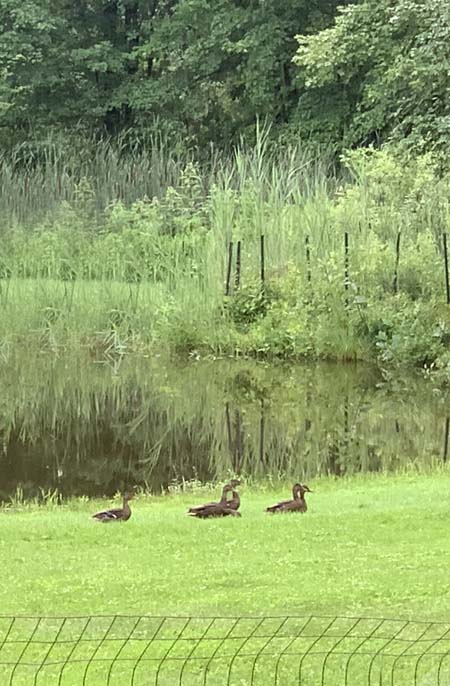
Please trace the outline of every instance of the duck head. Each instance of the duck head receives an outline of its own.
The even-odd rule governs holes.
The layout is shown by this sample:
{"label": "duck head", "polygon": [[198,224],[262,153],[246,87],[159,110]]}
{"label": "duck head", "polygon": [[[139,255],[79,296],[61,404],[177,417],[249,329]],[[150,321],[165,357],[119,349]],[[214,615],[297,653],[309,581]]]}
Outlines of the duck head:
{"label": "duck head", "polygon": [[293,487],[293,498],[295,499],[303,497],[304,493],[307,492],[312,492],[311,490],[306,484],[296,483]]}

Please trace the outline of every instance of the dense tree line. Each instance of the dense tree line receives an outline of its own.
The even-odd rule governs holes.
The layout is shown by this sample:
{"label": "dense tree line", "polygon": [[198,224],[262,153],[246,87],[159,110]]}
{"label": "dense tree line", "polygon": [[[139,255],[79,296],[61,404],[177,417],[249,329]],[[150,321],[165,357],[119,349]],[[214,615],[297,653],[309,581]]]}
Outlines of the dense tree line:
{"label": "dense tree line", "polygon": [[450,137],[450,5],[436,0],[313,0],[115,0],[0,0],[0,141],[22,141],[32,133],[59,129],[113,135],[132,130],[140,134],[157,131],[200,146],[212,142],[222,146],[253,130],[256,117],[272,122],[272,131],[284,139],[331,143],[338,147],[400,140],[420,151],[438,147],[444,150]]}
{"label": "dense tree line", "polygon": [[295,61],[299,67],[298,77],[306,92],[300,103],[299,111],[304,115],[304,129],[311,135],[343,141],[344,147],[392,141],[418,153],[433,150],[445,153],[450,143],[450,4],[436,0],[365,0],[360,3],[340,8],[333,26],[310,36],[299,37],[300,46]]}

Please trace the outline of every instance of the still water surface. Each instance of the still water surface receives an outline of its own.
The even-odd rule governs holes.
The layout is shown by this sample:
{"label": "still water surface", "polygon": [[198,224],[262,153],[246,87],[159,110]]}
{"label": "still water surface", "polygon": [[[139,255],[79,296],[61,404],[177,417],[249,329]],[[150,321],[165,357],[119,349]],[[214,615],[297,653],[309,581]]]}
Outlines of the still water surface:
{"label": "still water surface", "polygon": [[449,452],[449,397],[433,388],[433,383],[411,375],[395,382],[384,382],[378,371],[364,366],[342,365],[288,366],[263,364],[250,361],[194,361],[183,364],[158,358],[126,357],[121,360],[94,360],[81,354],[80,359],[29,355],[0,362],[0,499],[7,500],[19,490],[26,499],[56,490],[64,496],[110,494],[138,484],[157,492],[183,480],[215,481],[234,473],[257,479],[285,476],[291,479],[310,479],[320,474],[344,475],[349,473],[399,469],[412,463],[422,467],[445,462]]}

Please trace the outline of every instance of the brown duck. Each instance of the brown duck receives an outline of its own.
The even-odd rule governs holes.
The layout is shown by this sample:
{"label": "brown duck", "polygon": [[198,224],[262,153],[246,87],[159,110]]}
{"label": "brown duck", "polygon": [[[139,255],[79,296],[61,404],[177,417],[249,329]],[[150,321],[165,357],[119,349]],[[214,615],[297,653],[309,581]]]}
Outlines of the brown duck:
{"label": "brown duck", "polygon": [[121,521],[127,521],[131,516],[131,510],[129,505],[129,501],[133,498],[133,494],[124,494],[123,499],[123,504],[122,508],[116,508],[108,510],[102,511],[92,515],[92,517],[98,521],[104,522]]}
{"label": "brown duck", "polygon": [[[241,483],[239,479],[232,479],[231,481],[224,485],[220,501],[216,502],[211,502],[203,505],[192,507],[188,509],[188,514],[194,514],[196,511],[201,510],[206,507],[218,505],[226,505],[227,503],[233,503],[234,495],[235,491],[232,490]],[[227,501],[228,493],[232,493],[232,498],[230,501]],[[238,509],[240,502],[239,502],[237,507],[232,507],[232,509]]]}
{"label": "brown duck", "polygon": [[[237,511],[240,505],[240,501],[239,494],[234,489],[235,486],[241,484],[239,480],[233,479],[230,483],[226,484],[223,489],[221,500],[218,502],[212,502],[202,505],[190,508],[187,513],[189,516],[193,516],[201,518],[232,516],[241,516],[241,514]],[[231,491],[232,497],[230,500],[226,499]]]}
{"label": "brown duck", "polygon": [[312,492],[306,484],[295,483],[293,487],[293,496],[292,500],[283,501],[270,507],[266,508],[266,512],[274,513],[297,512],[305,513],[307,510],[307,505],[304,496],[305,492]]}

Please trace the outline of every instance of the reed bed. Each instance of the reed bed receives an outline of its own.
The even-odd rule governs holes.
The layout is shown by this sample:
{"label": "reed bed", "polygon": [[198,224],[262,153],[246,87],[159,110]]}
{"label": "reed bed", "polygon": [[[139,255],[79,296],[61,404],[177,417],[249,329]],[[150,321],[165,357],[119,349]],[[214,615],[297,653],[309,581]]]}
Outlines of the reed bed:
{"label": "reed bed", "polygon": [[[270,145],[267,131],[260,131],[254,148],[239,147],[228,155],[211,153],[207,161],[175,155],[163,141],[151,141],[148,148],[118,147],[104,141],[72,157],[56,146],[44,145],[40,153],[16,154],[0,160],[0,216],[4,219],[0,255],[0,340],[4,345],[32,337],[54,347],[80,344],[88,337],[95,338],[98,332],[115,336],[134,350],[154,351],[168,348],[175,352],[247,355],[290,358],[377,359],[384,363],[447,364],[447,344],[450,334],[448,275],[445,271],[444,236],[449,228],[450,177],[438,177],[428,157],[407,164],[387,152],[356,151],[343,160],[339,174],[326,157],[296,148],[279,150]],[[264,246],[264,271],[261,264],[261,241]]]}

